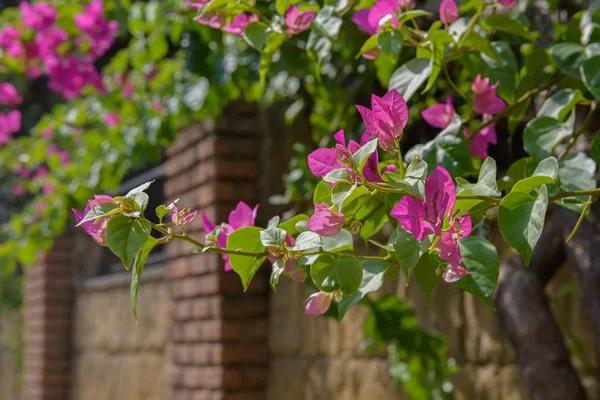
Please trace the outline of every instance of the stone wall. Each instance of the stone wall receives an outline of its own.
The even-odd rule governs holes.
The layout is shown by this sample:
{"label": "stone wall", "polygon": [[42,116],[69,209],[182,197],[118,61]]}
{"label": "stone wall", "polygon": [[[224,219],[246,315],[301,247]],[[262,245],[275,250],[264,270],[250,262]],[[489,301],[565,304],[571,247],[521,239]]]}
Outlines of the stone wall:
{"label": "stone wall", "polygon": [[165,398],[166,351],[169,299],[169,294],[163,267],[149,267],[144,271],[143,282],[140,288],[138,303],[138,319],[136,323],[131,310],[129,282],[130,274],[126,273],[115,275],[88,279],[78,288],[74,309],[73,353],[72,364],[72,399],[83,400],[113,399],[118,400],[161,400]]}
{"label": "stone wall", "polygon": [[20,391],[20,360],[22,352],[22,319],[20,313],[4,309],[0,315],[0,399],[5,400],[18,400]]}
{"label": "stone wall", "polygon": [[[307,400],[358,400],[367,398],[384,399],[403,399],[401,390],[389,380],[385,356],[367,358],[360,348],[365,311],[359,307],[351,310],[341,324],[329,318],[307,316],[303,314],[303,302],[312,292],[305,286],[282,278],[277,292],[271,296],[269,344],[271,353],[268,392],[268,400]],[[386,290],[394,291],[414,307],[422,325],[443,333],[448,339],[450,356],[456,360],[462,370],[453,380],[457,400],[519,400],[527,398],[521,380],[514,353],[500,331],[495,312],[484,303],[448,284],[441,284],[434,293],[431,304],[427,304],[413,281],[406,289],[402,280]],[[589,352],[593,355],[593,341],[579,294],[574,293],[564,296],[560,294],[572,279],[566,265],[548,286],[548,295],[556,300],[567,341],[582,340]],[[591,399],[597,392],[597,380],[588,376],[581,376]],[[585,362],[574,356],[574,364],[580,366]]]}

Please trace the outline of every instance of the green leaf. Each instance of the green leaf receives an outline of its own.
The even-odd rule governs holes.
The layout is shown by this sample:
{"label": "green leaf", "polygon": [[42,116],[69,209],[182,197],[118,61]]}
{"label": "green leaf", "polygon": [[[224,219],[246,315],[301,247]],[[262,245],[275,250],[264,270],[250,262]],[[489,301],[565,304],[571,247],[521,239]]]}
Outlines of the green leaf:
{"label": "green leaf", "polygon": [[151,225],[150,221],[143,219],[132,219],[122,215],[115,215],[109,221],[107,225],[106,239],[111,251],[121,259],[127,271],[132,261],[144,247],[150,235],[151,229]]}
{"label": "green leaf", "polygon": [[529,32],[528,27],[521,24],[518,21],[507,14],[493,13],[483,21],[483,25],[488,31],[495,30],[501,31],[522,37],[527,40],[533,40],[540,35],[536,32]]}
{"label": "green leaf", "polygon": [[296,229],[296,224],[300,221],[306,221],[310,218],[307,215],[303,214],[298,214],[292,218],[280,224],[279,227],[287,232],[287,234],[292,235],[296,234],[298,231],[297,227]]}
{"label": "green leaf", "polygon": [[554,148],[557,144],[567,137],[572,134],[572,125],[568,122],[563,123],[553,118],[544,116],[533,119],[529,122],[525,128],[523,141],[525,150],[537,160],[542,160],[551,156]]}
{"label": "green leaf", "polygon": [[[266,250],[265,246],[261,242],[261,234],[262,228],[256,227],[244,227],[233,232],[228,236],[226,248],[230,250],[239,250],[245,252],[260,253]],[[250,256],[234,254],[229,254],[229,262],[236,273],[240,276],[245,291],[252,279],[266,258],[266,256],[262,256],[258,259],[254,257]]]}
{"label": "green leaf", "polygon": [[432,71],[432,64],[429,59],[423,58],[416,58],[411,60],[396,70],[390,79],[388,89],[396,89],[403,97],[407,102],[416,91],[429,77]]}
{"label": "green leaf", "polygon": [[354,255],[343,255],[335,260],[335,271],[338,284],[344,295],[348,294],[349,295],[356,293],[360,286],[363,276],[363,272],[360,261]]}
{"label": "green leaf", "polygon": [[287,234],[285,230],[276,227],[272,227],[267,229],[260,232],[260,240],[263,245],[267,247],[270,246],[280,246],[284,244]]}
{"label": "green leaf", "polygon": [[106,202],[98,205],[89,211],[84,217],[76,226],[79,226],[86,222],[109,216],[114,215],[121,212],[121,210],[118,205],[118,204],[110,202]]}
{"label": "green leaf", "polygon": [[424,186],[427,175],[428,166],[426,162],[418,158],[414,158],[407,168],[404,179],[400,179],[400,175],[390,172],[383,173],[391,187],[403,189],[409,194],[420,199],[424,199]]}
{"label": "green leaf", "polygon": [[569,153],[562,159],[559,162],[558,178],[560,187],[567,191],[588,190],[596,189],[596,182],[595,175],[597,164],[584,153]]}
{"label": "green leaf", "polygon": [[378,143],[378,139],[373,139],[367,143],[355,152],[352,156],[352,163],[355,169],[358,173],[362,173],[365,165],[370,157],[377,149]]}
{"label": "green leaf", "polygon": [[395,251],[395,255],[399,265],[404,273],[408,285],[412,271],[419,260],[427,250],[431,242],[430,238],[428,237],[421,241],[417,241],[412,233],[406,231],[399,225],[394,234],[390,239]]}
{"label": "green leaf", "polygon": [[569,113],[583,97],[582,93],[578,90],[569,88],[560,90],[547,99],[539,110],[537,115],[538,117],[545,116],[561,121],[565,120]]}
{"label": "green leaf", "polygon": [[543,184],[555,184],[558,177],[558,169],[559,169],[557,160],[553,157],[549,157],[538,164],[532,176],[516,182],[511,191],[521,191],[527,193],[529,193]]}
{"label": "green leaf", "polygon": [[369,261],[361,261],[362,273],[362,280],[358,289],[355,293],[348,295],[344,294],[342,301],[338,304],[338,319],[341,320],[351,307],[355,305],[369,293],[374,292],[380,289],[384,282],[385,273],[389,266],[389,262],[381,261]]}
{"label": "green leaf", "polygon": [[566,43],[558,43],[551,47],[550,51],[553,61],[562,72],[570,75],[578,79],[581,79],[579,67],[586,58],[584,50],[584,47],[576,43],[564,42]]}
{"label": "green leaf", "polygon": [[331,171],[323,177],[323,181],[330,183],[336,183],[341,182],[350,183],[351,177],[350,172],[345,168],[340,168],[335,170]]}
{"label": "green leaf", "polygon": [[385,31],[376,35],[377,41],[377,46],[385,56],[389,57],[393,62],[396,62],[399,56],[402,49],[403,42],[403,38],[399,31],[395,30],[391,31]]}
{"label": "green leaf", "polygon": [[142,192],[138,193],[136,193],[133,197],[134,207],[135,205],[135,210],[142,212],[146,210],[149,201],[149,197],[146,193]]}
{"label": "green leaf", "polygon": [[419,260],[415,267],[413,273],[416,281],[427,302],[430,303],[433,292],[440,282],[442,278],[436,272],[438,265],[434,258],[428,254],[424,254]]}
{"label": "green leaf", "polygon": [[272,288],[273,291],[276,292],[276,287],[278,283],[279,279],[281,275],[285,270],[285,263],[282,258],[278,258],[272,265],[272,272],[270,278],[270,284]]}
{"label": "green leaf", "polygon": [[460,251],[463,258],[463,264],[470,273],[462,278],[457,282],[457,286],[470,293],[487,303],[494,309],[492,296],[498,280],[499,274],[499,258],[495,246],[483,238],[475,236],[469,236],[461,239],[459,242]]}
{"label": "green leaf", "polygon": [[453,43],[453,39],[451,35],[445,31],[441,30],[437,30],[427,36],[431,43],[430,45],[432,54],[431,65],[431,72],[426,86],[422,93],[425,93],[431,89],[436,82],[444,61],[445,53],[446,49],[450,43]]}
{"label": "green leaf", "polygon": [[285,41],[287,37],[286,35],[278,32],[271,32],[268,36],[263,50],[261,55],[261,59],[259,69],[260,82],[262,88],[265,86],[267,74],[272,62],[273,58]]}
{"label": "green leaf", "polygon": [[485,54],[482,54],[482,60],[487,64],[488,70],[486,75],[490,78],[490,82],[500,82],[496,92],[511,105],[515,100],[517,69],[517,62],[513,52],[509,44],[505,42],[492,42],[491,45],[498,57],[494,58],[489,57]]}
{"label": "green leaf", "polygon": [[149,188],[152,183],[154,183],[154,180],[147,182],[129,191],[129,192],[123,197],[132,199],[134,198],[136,194],[143,192]]}
{"label": "green leaf", "polygon": [[335,265],[336,261],[332,256],[326,255],[321,255],[315,260],[310,269],[310,274],[313,282],[319,291],[330,293],[340,288],[337,278]]}
{"label": "green leaf", "polygon": [[422,16],[427,16],[432,15],[431,13],[423,10],[409,10],[404,12],[398,16],[397,21],[399,26],[402,26],[404,23]]}
{"label": "green leaf", "polygon": [[285,16],[290,5],[298,4],[299,0],[276,0],[275,4],[276,10],[281,16]]}
{"label": "green leaf", "polygon": [[163,205],[159,205],[156,209],[156,216],[160,219],[158,220],[162,220],[166,214],[167,214],[173,209],[174,203],[171,203],[168,207]]}
{"label": "green leaf", "polygon": [[330,237],[322,236],[322,247],[324,251],[329,252],[337,252],[351,250],[353,249],[353,239],[352,235],[348,230],[342,229],[337,235]]}
{"label": "green leaf", "polygon": [[583,81],[585,85],[594,97],[596,100],[600,99],[600,54],[587,60],[583,62],[580,66],[580,70]]}
{"label": "green leaf", "polygon": [[489,41],[489,40],[483,37],[478,33],[472,30],[464,39],[461,48],[467,47],[474,48],[492,59],[498,60],[498,56],[496,53],[494,48]]}
{"label": "green leaf", "polygon": [[522,256],[526,265],[528,265],[535,246],[543,231],[545,214],[547,209],[548,199],[546,186],[541,186],[539,190],[536,198],[524,192],[518,191],[509,193],[502,201],[499,208],[498,221],[499,227],[501,232],[511,246],[517,250]]}
{"label": "green leaf", "polygon": [[411,160],[417,155],[427,163],[430,174],[439,165],[444,166],[452,176],[459,176],[473,171],[473,167],[471,153],[467,143],[467,139],[462,132],[462,122],[458,114],[450,124],[431,141],[421,146],[415,146],[407,153],[406,159]]}
{"label": "green leaf", "polygon": [[357,184],[351,184],[343,182],[340,182],[333,187],[331,194],[331,200],[333,204],[339,212],[341,212],[344,204],[348,204],[357,198],[367,194],[369,191],[363,186],[358,187]]}
{"label": "green leaf", "polygon": [[140,253],[136,256],[133,268],[132,269],[132,274],[130,290],[130,294],[132,310],[135,318],[137,319],[137,299],[143,270],[148,257],[150,253],[160,242],[154,238],[150,236],[147,240],[145,244]]}
{"label": "green leaf", "polygon": [[371,50],[378,48],[378,35],[372,35],[372,36],[368,38],[362,46],[357,57],[357,58]]}
{"label": "green leaf", "polygon": [[474,195],[490,196],[497,197],[501,195],[501,193],[498,189],[496,178],[497,169],[495,160],[489,156],[482,164],[479,175],[478,180],[476,184],[472,184],[461,178],[456,179],[460,187]]}
{"label": "green leaf", "polygon": [[163,59],[166,55],[169,49],[169,45],[163,30],[158,30],[150,36],[150,42],[149,49],[150,59],[154,61],[158,61]]}
{"label": "green leaf", "polygon": [[313,204],[316,205],[322,203],[326,203],[331,206],[333,205],[332,200],[332,188],[324,181],[320,181],[315,188],[313,195]]}
{"label": "green leaf", "polygon": [[253,22],[248,25],[244,31],[244,35],[243,36],[248,45],[257,50],[261,53],[267,41],[268,35],[269,37],[268,26],[261,22]]}
{"label": "green leaf", "polygon": [[322,246],[321,237],[316,233],[311,231],[301,232],[296,241],[295,245],[293,249],[297,251],[301,251],[318,248]]}
{"label": "green leaf", "polygon": [[591,149],[592,155],[597,164],[600,163],[600,131],[599,131],[594,134],[592,142],[592,146]]}

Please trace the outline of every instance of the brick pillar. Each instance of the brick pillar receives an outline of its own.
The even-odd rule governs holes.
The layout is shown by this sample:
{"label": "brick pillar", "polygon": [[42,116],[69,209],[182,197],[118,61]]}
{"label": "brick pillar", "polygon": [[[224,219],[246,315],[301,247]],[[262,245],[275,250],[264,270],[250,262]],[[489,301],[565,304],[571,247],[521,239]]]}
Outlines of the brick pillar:
{"label": "brick pillar", "polygon": [[39,255],[36,264],[28,268],[25,277],[25,342],[23,398],[29,400],[65,400],[69,398],[69,389],[72,315],[73,287],[69,262],[69,257],[73,242],[70,238],[56,239],[53,248],[49,252]]}
{"label": "brick pillar", "polygon": [[[202,400],[256,400],[265,398],[268,357],[267,327],[268,301],[267,278],[265,273],[256,276],[248,291],[244,293],[238,276],[233,272],[224,272],[222,259],[216,254],[193,255],[191,246],[184,242],[175,242],[168,245],[168,272],[171,283],[172,304],[168,375],[169,387],[168,399]],[[225,124],[216,127],[210,123],[195,125],[181,132],[177,140],[168,151],[165,191],[169,200],[179,198],[181,207],[193,207],[205,212],[213,222],[226,221],[229,213],[239,201],[244,201],[253,207],[259,200],[258,179],[260,145],[259,122],[255,110],[245,113],[241,112],[224,117]],[[196,237],[203,239],[205,235],[201,227],[199,215],[188,231]]]}

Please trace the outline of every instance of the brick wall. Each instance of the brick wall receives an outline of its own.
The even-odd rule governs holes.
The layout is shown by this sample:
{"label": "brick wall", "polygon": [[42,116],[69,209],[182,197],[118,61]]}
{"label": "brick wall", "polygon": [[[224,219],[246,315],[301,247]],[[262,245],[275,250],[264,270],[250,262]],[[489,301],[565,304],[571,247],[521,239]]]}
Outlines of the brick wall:
{"label": "brick wall", "polygon": [[61,400],[68,399],[70,370],[71,336],[72,316],[73,287],[69,262],[73,241],[69,238],[56,239],[53,247],[49,252],[39,255],[35,265],[27,269],[25,289],[25,343],[23,397],[28,400]]}
{"label": "brick wall", "polygon": [[[168,267],[172,302],[168,352],[168,399],[249,400],[264,398],[268,363],[267,327],[268,301],[267,280],[265,275],[258,275],[248,290],[244,293],[238,276],[231,272],[225,274],[220,256],[215,254],[196,255],[189,244],[182,242],[168,244],[167,253],[170,260]],[[261,139],[259,134],[261,126],[255,109],[238,110],[233,115],[226,116],[218,127],[210,122],[194,125],[181,132],[176,142],[169,148],[166,169],[165,193],[169,200],[180,198],[180,205],[202,210],[215,222],[226,221],[231,210],[242,200],[252,207],[260,201],[258,186]],[[201,219],[197,218],[187,230],[195,236],[202,238]]]}

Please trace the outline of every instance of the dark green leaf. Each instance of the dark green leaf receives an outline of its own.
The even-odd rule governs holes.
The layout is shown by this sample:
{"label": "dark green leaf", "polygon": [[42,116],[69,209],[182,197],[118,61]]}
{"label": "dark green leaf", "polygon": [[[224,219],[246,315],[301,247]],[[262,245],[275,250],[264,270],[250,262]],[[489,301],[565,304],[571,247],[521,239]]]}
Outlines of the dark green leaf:
{"label": "dark green leaf", "polygon": [[529,122],[525,128],[523,141],[525,150],[537,160],[542,160],[551,156],[553,150],[556,145],[572,133],[572,125],[568,122],[563,123],[553,118],[543,116],[534,119]]}
{"label": "dark green leaf", "polygon": [[583,153],[569,153],[564,158],[559,161],[559,168],[558,172],[560,187],[568,191],[587,190],[596,189],[596,184],[595,174],[596,170],[596,163],[586,155]]}
{"label": "dark green leaf", "polygon": [[287,232],[287,234],[292,235],[296,234],[298,231],[297,227],[296,229],[296,224],[300,221],[306,221],[310,218],[307,215],[303,214],[298,214],[292,218],[280,224],[279,227]]}
{"label": "dark green leaf", "polygon": [[550,157],[541,161],[536,168],[532,176],[518,181],[513,185],[512,191],[521,191],[526,193],[530,193],[533,190],[544,184],[555,184],[558,177],[558,163],[555,157]]}
{"label": "dark green leaf", "polygon": [[429,77],[432,71],[432,65],[430,59],[420,58],[411,59],[411,60],[396,70],[390,79],[388,89],[396,89],[403,97],[407,102],[416,91]]}
{"label": "dark green leaf", "polygon": [[343,255],[335,260],[335,271],[338,284],[344,295],[348,294],[349,295],[356,293],[360,286],[363,276],[363,272],[360,261],[354,255]]}
{"label": "dark green leaf", "polygon": [[396,258],[406,278],[407,286],[413,269],[421,257],[427,250],[432,241],[427,237],[421,241],[417,241],[412,233],[406,231],[399,226],[395,232],[395,234],[389,239],[394,248]]}
{"label": "dark green leaf", "polygon": [[424,185],[427,175],[428,166],[426,162],[418,158],[414,158],[406,169],[405,178],[400,180],[400,176],[391,172],[384,173],[384,175],[391,187],[403,189],[409,194],[421,199],[424,199]]}
{"label": "dark green leaf", "polygon": [[324,181],[330,183],[334,183],[343,182],[350,183],[351,177],[350,172],[345,168],[341,168],[331,171],[326,175],[323,178]]}
{"label": "dark green leaf", "polygon": [[551,55],[554,62],[561,71],[570,75],[576,78],[581,79],[579,68],[581,64],[586,58],[584,51],[584,47],[579,44],[566,42],[556,44],[550,49]]}
{"label": "dark green leaf", "polygon": [[353,250],[353,239],[352,235],[348,230],[342,229],[337,235],[330,237],[322,236],[322,247],[324,251],[329,252],[337,252],[349,250]]}
{"label": "dark green leaf", "polygon": [[315,260],[310,269],[310,274],[314,284],[321,291],[329,293],[339,289],[340,288],[339,283],[337,280],[335,264],[335,260],[332,256],[326,255],[321,255]]}
{"label": "dark green leaf", "polygon": [[579,90],[567,88],[560,90],[547,99],[539,110],[537,115],[538,117],[545,116],[553,118],[560,121],[564,121],[570,112],[583,97],[583,96]]}
{"label": "dark green leaf", "polygon": [[387,56],[394,62],[396,62],[399,56],[402,49],[403,42],[403,38],[399,31],[395,30],[391,31],[385,31],[376,35],[377,39],[377,46],[385,56]]}
{"label": "dark green leaf", "polygon": [[[245,227],[231,233],[227,239],[227,244],[226,248],[230,250],[239,250],[244,252],[261,253],[265,251],[265,247],[261,242],[260,233],[263,228],[255,227]],[[240,276],[245,291],[252,279],[267,256],[261,256],[257,258],[251,256],[235,254],[229,254],[229,261],[234,271]]]}
{"label": "dark green leaf", "polygon": [[527,193],[518,191],[509,193],[502,201],[499,208],[498,221],[499,226],[502,233],[511,246],[517,250],[522,256],[526,264],[528,265],[535,246],[540,237],[543,230],[546,210],[547,209],[548,199],[546,185],[540,187],[536,198]]}
{"label": "dark green leaf", "polygon": [[134,316],[137,320],[137,299],[143,270],[148,257],[150,253],[160,242],[152,237],[148,237],[147,241],[144,246],[140,253],[136,256],[133,268],[132,269],[132,277],[131,281],[130,292],[131,304]]}
{"label": "dark green leaf", "polygon": [[379,261],[361,261],[362,271],[362,280],[358,289],[354,294],[350,295],[344,294],[343,298],[338,307],[338,317],[340,321],[350,308],[357,304],[357,303],[369,293],[374,292],[380,289],[384,282],[385,273],[389,265],[389,262]]}
{"label": "dark green leaf", "polygon": [[539,34],[536,32],[529,32],[528,27],[521,24],[518,21],[507,14],[493,13],[483,21],[483,24],[487,30],[497,30],[516,35],[522,37],[527,40],[534,40]]}
{"label": "dark green leaf", "polygon": [[459,241],[460,250],[463,258],[463,264],[470,273],[462,278],[457,283],[458,286],[489,304],[494,309],[492,297],[499,277],[499,258],[495,246],[483,238],[475,236],[468,236]]}
{"label": "dark green leaf", "polygon": [[268,29],[267,25],[261,22],[253,22],[248,25],[244,31],[244,38],[247,43],[252,47],[261,53],[266,42],[269,35]]}
{"label": "dark green leaf", "polygon": [[478,180],[476,184],[472,184],[461,178],[457,178],[457,182],[461,188],[474,195],[492,196],[497,197],[501,195],[498,189],[496,178],[497,169],[495,160],[489,156],[482,164],[480,171]]}
{"label": "dark green leaf", "polygon": [[439,265],[434,260],[434,258],[428,254],[424,254],[419,260],[415,267],[413,273],[416,281],[428,304],[430,302],[433,292],[442,278],[435,272]]}
{"label": "dark green leaf", "polygon": [[580,69],[581,74],[584,83],[588,89],[592,94],[596,100],[600,99],[600,55],[588,59],[581,64]]}
{"label": "dark green leaf", "polygon": [[144,247],[150,235],[151,229],[151,224],[148,220],[142,219],[132,219],[122,215],[115,215],[109,221],[107,225],[106,239],[111,251],[121,259],[127,271],[132,261]]}

